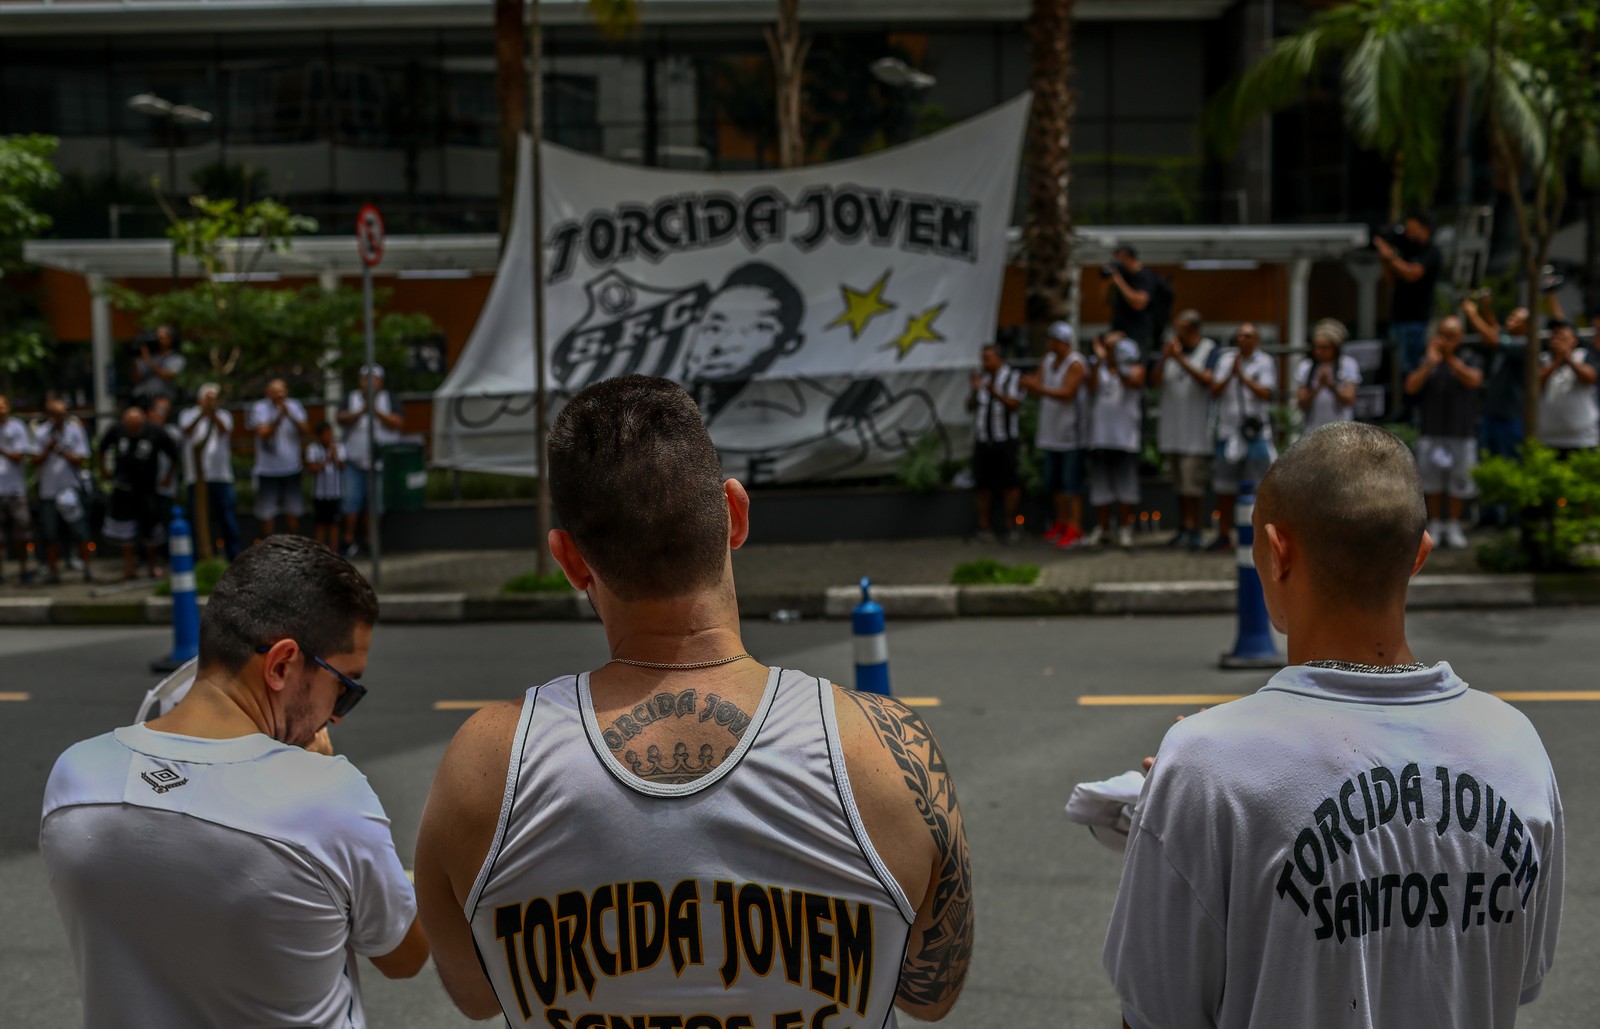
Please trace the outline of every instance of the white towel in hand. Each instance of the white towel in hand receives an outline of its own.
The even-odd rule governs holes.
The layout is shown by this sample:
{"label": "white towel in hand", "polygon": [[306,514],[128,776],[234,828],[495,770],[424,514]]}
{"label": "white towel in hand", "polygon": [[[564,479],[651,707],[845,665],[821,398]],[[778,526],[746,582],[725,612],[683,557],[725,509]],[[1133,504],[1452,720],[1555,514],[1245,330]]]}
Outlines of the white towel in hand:
{"label": "white towel in hand", "polygon": [[1107,848],[1120,852],[1125,851],[1131,824],[1131,814],[1141,792],[1145,777],[1140,771],[1128,771],[1107,780],[1083,783],[1076,785],[1064,810],[1071,821],[1087,826],[1092,835]]}

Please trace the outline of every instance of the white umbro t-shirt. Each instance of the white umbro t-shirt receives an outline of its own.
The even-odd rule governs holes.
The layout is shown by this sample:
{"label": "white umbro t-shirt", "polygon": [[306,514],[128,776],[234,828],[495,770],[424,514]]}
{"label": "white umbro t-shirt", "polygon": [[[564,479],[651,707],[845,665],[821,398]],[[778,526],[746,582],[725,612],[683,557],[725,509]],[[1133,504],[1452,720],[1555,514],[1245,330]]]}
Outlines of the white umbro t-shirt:
{"label": "white umbro t-shirt", "polygon": [[1133,1029],[1332,1027],[1344,1028],[1510,1029],[1519,1004],[1533,1000],[1552,961],[1562,905],[1563,829],[1561,804],[1549,758],[1527,717],[1495,697],[1472,690],[1444,663],[1418,672],[1382,675],[1290,666],[1256,694],[1185,719],[1166,734],[1136,811],[1103,959]]}
{"label": "white umbro t-shirt", "polygon": [[415,895],[396,854],[387,818],[364,776],[342,757],[328,758],[257,735],[217,741],[158,732],[138,724],[76,744],[58,759],[47,785],[39,844],[74,954],[88,1026],[177,1029],[225,1026],[365,1027],[356,955],[383,956],[399,947],[416,915]]}

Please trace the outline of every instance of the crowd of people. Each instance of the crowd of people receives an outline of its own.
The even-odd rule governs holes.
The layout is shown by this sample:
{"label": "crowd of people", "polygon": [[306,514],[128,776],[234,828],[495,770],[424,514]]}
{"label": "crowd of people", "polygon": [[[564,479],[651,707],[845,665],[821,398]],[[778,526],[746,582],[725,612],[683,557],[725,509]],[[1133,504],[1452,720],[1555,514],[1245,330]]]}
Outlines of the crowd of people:
{"label": "crowd of people", "polygon": [[[912,707],[753,658],[741,633],[732,554],[751,534],[750,496],[721,466],[694,400],[674,382],[632,375],[587,387],[558,416],[549,439],[554,559],[599,612],[607,660],[477,711],[445,751],[421,817],[412,887],[373,786],[345,759],[332,757],[330,734],[376,686],[363,683],[380,610],[370,586],[341,556],[298,535],[254,544],[226,571],[201,618],[197,674],[186,696],[158,717],[74,744],[55,763],[45,793],[39,844],[80,982],[86,1026],[366,1025],[358,955],[387,977],[413,976],[432,958],[446,993],[469,1018],[580,1028],[751,1029],[894,1024],[893,1009],[936,1021],[958,1000],[976,949],[973,859],[951,766],[928,724]],[[1166,733],[1134,812],[1102,958],[1126,1026],[1438,1026],[1508,1029],[1540,990],[1554,958],[1564,896],[1564,817],[1554,773],[1536,729],[1505,701],[1469,688],[1446,661],[1421,662],[1406,639],[1406,588],[1431,551],[1417,462],[1394,435],[1343,421],[1307,434],[1265,472],[1253,518],[1253,554],[1271,621],[1287,634],[1290,664],[1255,695],[1190,716]],[[1058,393],[1101,374],[1100,391],[1136,378],[1133,364],[1063,373]],[[995,425],[1014,414],[1017,385],[1002,383],[986,403]],[[1246,352],[1218,380],[1258,382]],[[1096,357],[1117,364],[1118,340]],[[642,482],[659,502],[637,503]]]}
{"label": "crowd of people", "polygon": [[[1278,434],[1291,425],[1306,433],[1329,423],[1354,420],[1363,373],[1355,358],[1342,351],[1350,333],[1339,319],[1323,318],[1310,329],[1309,354],[1287,369],[1262,348],[1262,332],[1253,322],[1238,325],[1225,345],[1207,336],[1199,310],[1180,309],[1159,332],[1149,314],[1160,280],[1141,264],[1133,247],[1121,247],[1109,269],[1110,327],[1080,347],[1073,325],[1062,320],[1048,327],[1048,351],[1036,369],[1026,373],[1007,365],[997,345],[985,345],[968,402],[975,419],[972,470],[978,514],[976,540],[993,542],[994,495],[1003,497],[1006,542],[1020,540],[1022,406],[1031,397],[1039,404],[1034,440],[1053,514],[1043,536],[1059,549],[1133,545],[1145,442],[1145,403],[1155,416],[1154,442],[1176,493],[1178,522],[1168,545],[1191,550],[1233,551],[1234,505],[1243,483],[1258,484],[1277,456]],[[1395,284],[1391,338],[1403,372],[1404,409],[1391,417],[1410,420],[1420,434],[1415,446],[1433,538],[1446,548],[1466,548],[1465,508],[1477,496],[1473,473],[1480,453],[1516,458],[1522,445],[1527,308],[1514,308],[1502,325],[1480,296],[1463,299],[1460,314],[1430,320],[1440,262],[1427,219],[1415,215],[1393,242],[1380,237],[1374,243]],[[1580,346],[1575,325],[1558,316],[1547,322],[1549,342],[1540,355],[1539,437],[1560,454],[1600,447],[1600,353]],[[1215,498],[1216,531],[1208,538],[1207,497]],[[1462,346],[1467,323],[1482,343]],[[1094,517],[1084,531],[1085,497]]]}
{"label": "crowd of people", "polygon": [[[223,387],[214,381],[199,385],[191,405],[177,409],[184,358],[174,347],[171,330],[164,327],[134,361],[132,400],[97,440],[60,395],[47,395],[40,416],[30,422],[12,412],[8,398],[0,394],[0,585],[6,584],[6,557],[15,559],[18,584],[61,582],[63,566],[93,582],[94,516],[100,512],[99,537],[120,547],[123,580],[164,576],[168,524],[181,497],[191,515],[204,509],[209,525],[197,526],[231,561],[243,547],[235,491],[235,416],[223,403]],[[374,390],[373,439],[379,447],[399,440],[403,420],[385,384],[382,366],[362,366],[357,387],[330,421],[311,422],[304,403],[290,396],[285,380],[273,379],[243,413],[260,535],[300,532],[309,479],[315,539],[349,557],[357,556],[369,507],[382,514],[381,490],[369,499],[368,477],[375,461],[368,433],[367,388]]]}

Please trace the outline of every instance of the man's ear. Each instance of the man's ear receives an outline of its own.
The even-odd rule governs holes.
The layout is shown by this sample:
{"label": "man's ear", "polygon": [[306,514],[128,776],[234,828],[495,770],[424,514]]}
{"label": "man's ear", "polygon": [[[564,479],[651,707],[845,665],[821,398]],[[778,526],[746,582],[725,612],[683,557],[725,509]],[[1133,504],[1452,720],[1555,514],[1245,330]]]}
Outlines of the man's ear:
{"label": "man's ear", "polygon": [[1275,581],[1281,581],[1286,577],[1292,562],[1292,550],[1289,537],[1275,524],[1269,523],[1264,526],[1264,538],[1267,545],[1266,550],[1270,565],[1266,571]]}
{"label": "man's ear", "polygon": [[1420,572],[1431,553],[1435,545],[1430,533],[1425,530],[1422,536],[1412,570],[1410,574],[1413,578]]}
{"label": "man's ear", "polygon": [[579,553],[568,532],[560,529],[553,529],[548,532],[547,544],[551,553],[572,587],[580,593],[588,590],[595,578]]}
{"label": "man's ear", "polygon": [[747,540],[749,535],[749,519],[750,497],[738,479],[730,478],[723,483],[729,511],[729,545],[731,550],[739,549]]}
{"label": "man's ear", "polygon": [[300,659],[300,649],[296,641],[291,639],[283,639],[275,643],[262,657],[262,669],[263,679],[268,689],[273,692],[281,692],[288,686],[293,667]]}

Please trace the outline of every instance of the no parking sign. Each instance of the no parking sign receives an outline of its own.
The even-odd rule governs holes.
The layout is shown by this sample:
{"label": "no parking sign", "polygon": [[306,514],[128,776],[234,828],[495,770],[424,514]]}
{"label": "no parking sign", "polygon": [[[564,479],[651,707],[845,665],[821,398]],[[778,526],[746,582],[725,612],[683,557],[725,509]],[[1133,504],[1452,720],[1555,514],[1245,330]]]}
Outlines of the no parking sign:
{"label": "no parking sign", "polygon": [[386,231],[382,217],[376,205],[366,204],[359,210],[357,220],[357,231],[358,251],[363,264],[369,268],[377,266],[383,258]]}

